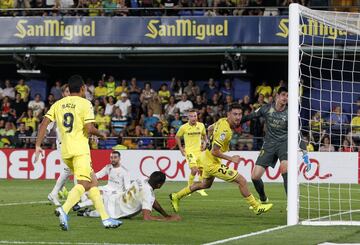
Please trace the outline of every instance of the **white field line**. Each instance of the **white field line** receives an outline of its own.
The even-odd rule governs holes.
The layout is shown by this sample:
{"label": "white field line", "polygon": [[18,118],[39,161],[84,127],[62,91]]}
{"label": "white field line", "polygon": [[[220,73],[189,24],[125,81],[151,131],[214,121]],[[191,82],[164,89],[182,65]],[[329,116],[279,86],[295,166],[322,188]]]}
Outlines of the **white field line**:
{"label": "white field line", "polygon": [[[0,240],[0,244],[40,244],[63,245],[75,245],[73,244],[80,245],[127,245],[129,244],[115,243],[99,243],[81,242],[55,242],[47,241],[49,242],[43,241],[14,241]],[[131,244],[134,245],[146,245],[144,244]]]}
{"label": "white field line", "polygon": [[29,202],[24,202],[8,203],[4,203],[0,204],[0,206],[9,206],[24,205],[39,204],[51,203],[48,201],[31,201]]}
{"label": "white field line", "polygon": [[211,245],[220,244],[236,240],[239,240],[245,238],[262,234],[274,231],[283,229],[287,227],[287,225],[282,225],[284,226],[279,226],[272,228],[267,229],[259,231],[246,234],[239,236],[229,238],[212,242],[203,244],[204,245]]}

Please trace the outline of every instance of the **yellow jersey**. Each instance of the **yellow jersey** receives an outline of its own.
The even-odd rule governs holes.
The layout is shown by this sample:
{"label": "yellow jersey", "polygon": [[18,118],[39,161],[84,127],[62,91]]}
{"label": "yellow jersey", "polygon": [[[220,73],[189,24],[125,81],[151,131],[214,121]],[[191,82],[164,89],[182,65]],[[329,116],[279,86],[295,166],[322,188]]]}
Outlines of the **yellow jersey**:
{"label": "yellow jersey", "polygon": [[95,121],[98,126],[98,129],[101,130],[108,130],[111,120],[110,116],[105,115],[103,116],[99,114],[95,116]]}
{"label": "yellow jersey", "polygon": [[107,96],[112,96],[114,97],[115,95],[116,85],[115,81],[111,82],[107,82],[106,84],[107,92]]}
{"label": "yellow jersey", "polygon": [[221,118],[216,122],[214,126],[214,130],[212,136],[210,137],[211,143],[211,148],[215,144],[219,146],[222,153],[229,151],[229,147],[232,136],[232,130],[229,123],[228,124],[227,118]]}
{"label": "yellow jersey", "polygon": [[185,149],[186,154],[187,154],[191,153],[196,154],[201,152],[201,144],[202,136],[206,136],[206,132],[204,124],[200,122],[196,122],[196,124],[195,125],[191,125],[188,123],[185,124],[180,127],[176,134],[176,136],[185,138],[184,139]]}
{"label": "yellow jersey", "polygon": [[31,127],[32,129],[32,131],[36,131],[37,129],[36,124],[37,126],[38,119],[35,117],[30,118],[26,117],[27,118],[24,118],[20,121],[26,124],[24,125],[27,127]]}
{"label": "yellow jersey", "polygon": [[107,87],[101,87],[97,86],[99,87],[95,87],[94,92],[95,98],[106,96],[107,96]]}
{"label": "yellow jersey", "polygon": [[20,93],[21,97],[22,100],[23,98],[23,100],[27,98],[29,94],[29,90],[30,90],[28,86],[26,85],[19,85],[19,84],[15,86],[15,90],[19,93]]}
{"label": "yellow jersey", "polygon": [[360,133],[360,118],[359,116],[355,116],[351,121],[351,127],[353,127],[353,133],[357,133],[356,134]]}
{"label": "yellow jersey", "polygon": [[72,157],[86,154],[90,154],[90,150],[88,142],[88,137],[87,133],[85,129],[85,124],[95,122],[93,108],[91,102],[84,98],[77,96],[69,96],[63,98],[59,100],[54,104],[51,107],[45,116],[51,120],[51,121],[55,121],[58,127],[62,144],[61,145],[61,154],[64,159],[72,158]]}

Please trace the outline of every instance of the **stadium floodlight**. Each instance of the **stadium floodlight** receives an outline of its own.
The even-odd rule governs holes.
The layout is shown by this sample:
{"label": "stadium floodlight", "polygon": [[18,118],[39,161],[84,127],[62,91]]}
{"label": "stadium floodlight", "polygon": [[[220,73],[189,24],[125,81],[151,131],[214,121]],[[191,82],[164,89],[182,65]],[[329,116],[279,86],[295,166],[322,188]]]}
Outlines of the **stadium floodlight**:
{"label": "stadium floodlight", "polygon": [[246,69],[243,69],[239,70],[222,70],[222,74],[229,75],[245,74],[247,74],[247,70]]}
{"label": "stadium floodlight", "polygon": [[[350,13],[312,10],[297,4],[291,4],[289,18],[289,61],[288,65],[289,77],[289,90],[288,151],[288,225],[302,224],[307,225],[360,225],[360,205],[358,177],[360,169],[357,163],[358,153],[343,153],[343,162],[339,162],[347,172],[346,176],[341,179],[329,180],[318,178],[304,178],[298,175],[306,172],[302,167],[301,156],[302,147],[300,145],[306,135],[314,145],[320,145],[322,137],[327,134],[335,149],[342,148],[344,139],[354,140],[353,129],[349,122],[356,113],[357,106],[356,102],[360,96],[360,65],[358,48],[360,36],[360,13]],[[316,128],[312,121],[315,114],[325,117],[331,117],[334,107],[340,107],[338,116],[342,119],[336,124],[323,124],[320,118]],[[348,155],[355,159],[356,166],[347,168]],[[316,168],[330,163],[333,159],[329,157],[326,163],[317,163],[315,171],[320,171]],[[334,153],[322,153],[330,155]],[[328,52],[329,48],[333,52]]]}
{"label": "stadium floodlight", "polygon": [[23,69],[18,69],[17,72],[18,74],[27,75],[41,74],[41,70],[37,70],[33,69],[29,70]]}

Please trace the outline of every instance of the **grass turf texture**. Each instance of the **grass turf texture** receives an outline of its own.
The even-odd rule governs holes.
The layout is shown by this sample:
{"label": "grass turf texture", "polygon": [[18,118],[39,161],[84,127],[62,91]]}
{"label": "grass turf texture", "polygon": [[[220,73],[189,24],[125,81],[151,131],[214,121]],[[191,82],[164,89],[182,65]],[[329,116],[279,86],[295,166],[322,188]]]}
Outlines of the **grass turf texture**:
{"label": "grass turf texture", "polygon": [[[70,230],[66,232],[60,230],[58,219],[53,213],[55,207],[47,203],[41,203],[21,205],[3,205],[13,203],[22,203],[46,201],[46,197],[55,181],[48,181],[0,180],[0,243],[7,241],[45,242],[94,243],[129,243],[146,244],[150,243],[161,244],[199,244],[228,238],[275,227],[286,224],[286,208],[285,195],[281,184],[266,184],[266,191],[274,205],[273,209],[268,213],[257,217],[251,212],[235,186],[227,183],[215,183],[208,193],[209,197],[202,197],[196,193],[189,197],[183,199],[180,204],[180,214],[183,220],[179,222],[168,222],[144,221],[138,216],[130,220],[123,220],[124,224],[119,229],[111,230],[104,229],[99,219],[95,218],[77,217],[74,213],[70,213]],[[229,244],[279,244],[279,240],[282,244],[316,244],[322,242],[360,242],[360,227],[319,227],[295,226],[265,234],[229,242]],[[167,182],[162,189],[156,191],[158,200],[166,211],[172,213],[169,201],[168,194],[183,187],[185,183]],[[251,187],[252,193],[256,191]],[[68,184],[69,190],[72,185]]]}

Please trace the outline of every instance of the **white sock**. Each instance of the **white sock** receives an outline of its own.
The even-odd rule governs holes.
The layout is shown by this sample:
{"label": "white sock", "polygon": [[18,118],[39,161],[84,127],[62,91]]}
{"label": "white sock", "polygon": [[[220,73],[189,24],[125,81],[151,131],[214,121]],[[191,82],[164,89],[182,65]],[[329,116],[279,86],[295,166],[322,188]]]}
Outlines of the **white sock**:
{"label": "white sock", "polygon": [[81,202],[78,204],[81,208],[88,207],[93,205],[93,202],[89,199],[85,200],[87,201]]}
{"label": "white sock", "polygon": [[87,216],[92,217],[100,217],[100,214],[95,210],[89,212],[88,211]]}
{"label": "white sock", "polygon": [[59,178],[57,179],[56,183],[51,192],[51,194],[57,197],[57,196],[59,192],[65,184],[66,181],[71,174],[72,174],[70,169],[66,167],[60,174]]}

